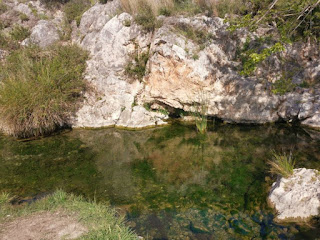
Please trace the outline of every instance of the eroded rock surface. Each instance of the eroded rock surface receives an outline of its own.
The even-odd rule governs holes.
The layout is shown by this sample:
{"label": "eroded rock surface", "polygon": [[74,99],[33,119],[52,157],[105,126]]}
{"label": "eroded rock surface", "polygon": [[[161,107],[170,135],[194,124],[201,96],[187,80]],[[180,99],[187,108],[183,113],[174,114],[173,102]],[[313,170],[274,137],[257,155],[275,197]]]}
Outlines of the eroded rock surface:
{"label": "eroded rock surface", "polygon": [[272,186],[270,194],[268,198],[271,204],[274,206],[278,213],[277,220],[302,220],[307,219],[313,216],[319,215],[320,201],[320,175],[319,171],[312,169],[298,168],[300,169],[294,169],[294,173],[291,177],[287,178],[281,178],[276,181]]}
{"label": "eroded rock surface", "polygon": [[[228,122],[247,123],[260,123],[273,122],[281,120],[290,121],[301,121],[308,126],[312,121],[304,119],[314,119],[313,126],[319,126],[317,111],[320,105],[318,89],[300,89],[296,92],[288,93],[282,96],[271,92],[271,82],[266,81],[266,77],[271,74],[264,69],[265,79],[258,76],[250,77],[240,76],[238,67],[240,63],[234,60],[236,49],[247,39],[241,35],[250,36],[244,32],[229,33],[226,29],[227,25],[223,23],[222,19],[202,17],[165,19],[163,27],[156,31],[151,47],[151,53],[149,74],[145,77],[145,88],[139,99],[142,102],[148,101],[162,103],[171,107],[188,111],[193,110],[192,106],[204,102],[208,105],[208,115],[219,117]],[[211,38],[207,43],[202,51],[198,44],[182,35],[176,28],[178,24],[190,25],[193,29],[211,34]],[[306,71],[305,75],[309,74],[311,70]],[[278,72],[274,70],[274,74]]]}
{"label": "eroded rock surface", "polygon": [[[234,32],[227,31],[228,24],[219,18],[202,16],[186,17],[181,16],[167,17],[161,16],[157,18],[163,24],[152,33],[148,33],[135,23],[133,17],[126,13],[121,13],[119,0],[115,0],[102,4],[97,3],[83,14],[80,25],[72,24],[72,42],[80,45],[90,53],[85,79],[90,83],[91,91],[86,93],[84,102],[75,115],[71,124],[75,127],[99,127],[108,126],[139,127],[164,124],[167,117],[165,113],[170,112],[176,116],[181,111],[191,112],[196,110],[195,106],[203,104],[208,106],[207,115],[220,118],[226,122],[245,123],[263,123],[280,121],[300,122],[304,125],[320,129],[320,50],[312,44],[298,43],[287,45],[284,51],[274,55],[259,65],[255,74],[250,77],[245,77],[239,74],[241,66],[237,53],[248,40],[253,40],[249,44],[254,45],[257,38],[273,32],[272,27],[260,28],[253,34],[244,29],[239,29]],[[23,26],[31,30],[31,36],[20,43],[24,46],[34,42],[43,48],[62,40],[64,16],[64,12],[48,10],[39,0],[22,3],[15,0],[4,0],[8,10],[0,14],[0,20],[5,23],[4,33],[9,34],[16,24]],[[128,63],[134,63],[135,56],[148,53],[147,69],[143,78],[138,79],[126,74]],[[284,70],[292,74],[288,76],[296,87],[290,92],[282,95],[273,93],[274,83],[280,79]],[[6,55],[1,52],[1,58]],[[313,83],[310,88],[307,83]]]}
{"label": "eroded rock surface", "polygon": [[[94,88],[96,92],[87,94],[87,99],[75,118],[74,127],[95,127],[116,125],[130,127],[141,127],[151,125],[162,124],[165,117],[156,110],[163,107],[172,112],[176,110],[195,111],[194,106],[205,103],[208,107],[208,115],[220,118],[227,122],[246,123],[263,123],[281,121],[299,121],[306,125],[314,127],[320,127],[319,113],[320,105],[320,96],[319,85],[309,89],[297,87],[295,91],[281,95],[272,93],[272,83],[278,79],[277,74],[282,71],[282,66],[279,62],[281,57],[292,56],[299,59],[299,63],[302,70],[295,75],[293,80],[299,85],[306,79],[317,79],[320,72],[315,66],[315,62],[319,57],[319,52],[308,50],[308,46],[290,46],[283,52],[283,56],[277,56],[267,61],[269,65],[262,65],[258,70],[256,75],[251,77],[244,77],[239,74],[239,67],[240,63],[236,58],[237,49],[250,37],[258,36],[259,32],[253,34],[241,29],[231,34],[227,29],[227,25],[222,19],[202,16],[188,17],[158,17],[164,24],[153,33],[145,33],[139,26],[134,23],[134,19],[126,12],[116,16],[119,5],[117,0],[104,5],[96,4],[83,15],[80,26],[74,38],[82,47],[90,51],[92,57],[88,62],[86,78]],[[146,75],[142,80],[132,79],[125,74],[125,69],[136,51],[140,53],[149,52]],[[182,30],[188,27],[203,34],[199,40],[189,38]],[[148,103],[152,111],[143,108]]]}
{"label": "eroded rock surface", "polygon": [[[130,60],[131,55],[137,51],[142,52],[149,51],[148,45],[150,44],[151,34],[143,33],[138,25],[134,24],[131,16],[126,13],[114,16],[120,5],[116,0],[103,5],[97,4],[89,10],[83,15],[79,29],[78,38],[74,40],[79,43],[82,47],[90,52],[91,56],[87,63],[87,68],[85,77],[93,89],[93,91],[87,93],[83,107],[78,112],[73,125],[76,127],[95,127],[110,126],[133,127],[139,128],[153,125],[166,124],[161,120],[167,117],[162,114],[148,111],[142,106],[136,106],[135,99],[139,92],[143,91],[144,84],[137,79],[130,79],[125,73],[125,68]],[[125,26],[126,21],[132,23],[130,26]]]}

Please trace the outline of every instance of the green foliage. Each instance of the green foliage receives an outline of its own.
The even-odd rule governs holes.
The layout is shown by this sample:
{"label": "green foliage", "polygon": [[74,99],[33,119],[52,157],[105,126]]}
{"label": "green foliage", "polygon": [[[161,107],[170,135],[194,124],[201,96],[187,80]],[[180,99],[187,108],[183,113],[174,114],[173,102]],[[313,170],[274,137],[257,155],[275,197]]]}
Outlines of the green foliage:
{"label": "green foliage", "polygon": [[159,108],[157,111],[162,114],[168,116],[169,115],[169,111],[168,111],[164,108]]}
{"label": "green foliage", "polygon": [[99,0],[99,3],[104,4],[105,4],[109,1],[107,0]]}
{"label": "green foliage", "polygon": [[173,13],[172,9],[171,9],[167,7],[163,7],[159,9],[159,15],[167,16],[171,16]]}
{"label": "green foliage", "polygon": [[6,50],[11,50],[18,49],[19,47],[19,43],[16,41],[14,41],[10,38],[11,37],[5,34],[1,31],[0,32],[0,48]]}
{"label": "green foliage", "polygon": [[67,20],[70,24],[74,19],[79,27],[81,19],[81,18],[84,12],[91,6],[91,2],[88,0],[71,0],[64,5],[64,9],[63,7],[66,17]]}
{"label": "green foliage", "polygon": [[194,60],[198,60],[199,59],[199,55],[197,54],[193,54],[192,59]]}
{"label": "green foliage", "polygon": [[284,73],[280,79],[275,81],[272,86],[272,93],[275,94],[284,95],[285,93],[293,91],[296,86],[297,85],[292,83],[292,79],[291,77],[287,77]]}
{"label": "green foliage", "polygon": [[250,1],[252,3],[243,5],[247,7],[241,11],[239,17],[229,18],[230,26],[229,30],[234,30],[243,27],[247,27],[251,30],[262,24],[273,26],[275,26],[282,40],[289,40],[293,41],[311,38],[317,41],[320,37],[320,5],[318,1],[312,0],[293,0],[289,1],[285,0],[272,1],[268,0]]}
{"label": "green foliage", "polygon": [[117,213],[115,209],[111,208],[107,203],[98,203],[84,200],[81,196],[76,196],[72,194],[68,194],[60,190],[58,190],[51,195],[32,204],[20,208],[14,208],[4,201],[1,201],[3,195],[0,195],[0,209],[2,210],[0,213],[0,220],[4,219],[9,213],[12,217],[27,216],[40,212],[47,211],[55,212],[53,211],[65,212],[68,214],[75,215],[77,220],[82,224],[88,228],[88,232],[84,235],[77,239],[83,240],[92,239],[113,239],[134,240],[138,238],[124,223],[123,218],[119,217],[116,217]]}
{"label": "green foliage", "polygon": [[151,7],[146,2],[140,1],[141,3],[141,5],[138,12],[135,16],[134,19],[136,23],[142,26],[145,31],[149,32],[154,30],[155,29],[157,25],[157,21],[156,17],[153,13]]}
{"label": "green foliage", "polygon": [[279,154],[275,152],[273,152],[273,160],[268,162],[271,166],[270,172],[281,176],[285,178],[286,178],[290,177],[293,173],[295,162],[294,160],[291,151],[289,155],[285,154]]}
{"label": "green foliage", "polygon": [[256,27],[255,25],[252,25],[252,14],[250,13],[240,17],[234,18],[230,18],[225,20],[227,23],[228,21],[230,25],[229,26],[227,29],[232,32],[236,31],[237,29],[246,27],[250,29],[249,30],[253,31],[257,28]]}
{"label": "green foliage", "polygon": [[207,117],[204,115],[200,115],[200,116],[196,118],[196,126],[198,131],[202,134],[204,134],[207,130]]}
{"label": "green foliage", "polygon": [[2,83],[0,87],[0,118],[1,124],[7,133],[20,138],[43,135],[49,133],[66,124],[71,115],[76,108],[76,103],[85,87],[82,76],[86,65],[87,53],[76,46],[58,46],[58,45],[43,51],[36,47],[31,47],[17,50],[11,53],[3,64],[0,69],[0,80]]}
{"label": "green foliage", "polygon": [[243,68],[240,73],[241,75],[245,76],[249,76],[253,74],[256,69],[258,64],[262,62],[273,54],[278,53],[284,50],[284,47],[279,41],[272,46],[263,48],[260,52],[256,52],[259,50],[255,48],[248,48],[248,44],[247,46],[246,43],[240,55],[240,58],[242,62],[242,68]]}
{"label": "green foliage", "polygon": [[25,39],[30,36],[31,33],[30,30],[24,27],[19,25],[15,25],[11,32],[10,33],[11,38],[16,41],[21,41]]}
{"label": "green foliage", "polygon": [[206,100],[203,96],[201,96],[200,103],[200,104],[195,105],[195,111],[193,114],[195,118],[196,126],[196,127],[200,134],[202,134],[206,133],[207,129],[207,120],[208,104]]}
{"label": "green foliage", "polygon": [[20,19],[22,22],[30,20],[29,19],[29,18],[26,14],[22,13],[21,13],[19,17],[20,17]]}
{"label": "green foliage", "polygon": [[127,27],[130,27],[132,23],[131,24],[131,20],[127,19],[125,21],[124,19],[123,25]]}
{"label": "green foliage", "polygon": [[5,192],[1,192],[3,193],[0,193],[0,208],[1,210],[1,205],[6,204],[9,202],[10,198],[10,194]]}
{"label": "green foliage", "polygon": [[149,57],[149,53],[147,52],[139,53],[139,51],[137,49],[135,53],[132,57],[132,60],[129,62],[125,68],[125,72],[128,76],[132,78],[136,78],[140,80],[140,82],[143,78],[145,74]]}
{"label": "green foliage", "polygon": [[143,106],[147,111],[151,111],[151,103],[144,103]]}
{"label": "green foliage", "polygon": [[179,33],[199,45],[200,50],[203,50],[213,37],[213,35],[204,30],[196,29],[194,29],[194,27],[184,23],[177,23],[175,27]]}

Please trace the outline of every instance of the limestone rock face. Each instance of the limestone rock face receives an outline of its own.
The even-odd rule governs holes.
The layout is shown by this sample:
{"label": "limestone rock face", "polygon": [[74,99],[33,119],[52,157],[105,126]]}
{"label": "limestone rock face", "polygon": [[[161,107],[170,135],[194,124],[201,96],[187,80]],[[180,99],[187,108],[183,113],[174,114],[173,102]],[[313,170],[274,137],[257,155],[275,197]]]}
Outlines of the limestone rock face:
{"label": "limestone rock face", "polygon": [[[280,98],[265,90],[265,86],[255,80],[247,79],[240,76],[237,72],[236,67],[238,63],[232,61],[230,58],[235,50],[234,46],[236,42],[232,43],[228,43],[229,40],[224,38],[226,34],[226,27],[221,18],[210,18],[204,17],[186,18],[181,18],[165,21],[163,26],[156,32],[151,47],[152,56],[149,61],[149,73],[145,79],[145,90],[140,96],[140,101],[151,101],[159,102],[174,108],[182,109],[186,111],[192,111],[195,104],[200,104],[204,101],[208,106],[208,114],[216,116],[231,122],[260,123],[276,121],[278,119],[277,110],[280,103]],[[175,24],[190,24],[194,29],[204,31],[210,33],[213,39],[202,51],[198,44],[178,33],[175,29]],[[227,53],[224,49],[228,49]]]}
{"label": "limestone rock face", "polygon": [[[263,123],[281,121],[298,121],[308,126],[320,127],[319,113],[320,105],[320,85],[315,85],[312,89],[297,87],[295,91],[281,95],[272,93],[272,84],[278,79],[282,69],[281,57],[294,57],[298,61],[286,67],[301,69],[291,78],[296,85],[302,84],[304,80],[316,81],[320,75],[320,71],[315,64],[320,59],[318,52],[312,50],[311,46],[288,46],[283,55],[268,59],[265,64],[258,68],[257,74],[251,77],[244,77],[239,74],[239,67],[241,63],[236,59],[237,49],[245,43],[247,38],[252,38],[263,34],[271,29],[261,29],[255,33],[250,33],[243,29],[230,33],[227,29],[228,25],[222,19],[203,16],[187,17],[168,17],[160,16],[159,20],[164,24],[152,33],[143,32],[141,27],[134,23],[134,19],[127,13],[118,14],[119,2],[115,0],[103,5],[97,4],[84,13],[79,28],[73,32],[73,40],[91,53],[85,77],[95,91],[86,94],[86,99],[74,119],[74,127],[94,127],[114,125],[118,126],[137,127],[160,124],[165,117],[156,110],[160,107],[173,111],[177,110],[194,111],[196,105],[206,104],[208,108],[207,115],[222,118],[225,122],[248,123]],[[125,70],[128,63],[132,62],[133,54],[149,53],[149,59],[147,65],[147,70],[143,79],[132,79],[125,74]],[[188,35],[188,26],[196,33],[193,38]],[[150,105],[152,111],[148,111],[143,108],[145,104]]]}
{"label": "limestone rock face", "polygon": [[98,4],[86,12],[83,16],[80,24],[78,36],[74,41],[79,43],[82,47],[90,52],[91,57],[88,61],[85,77],[93,89],[86,94],[86,99],[83,105],[78,111],[73,124],[74,127],[95,127],[110,126],[133,127],[137,128],[166,123],[161,120],[167,117],[160,113],[147,111],[143,106],[135,106],[135,99],[138,93],[143,90],[144,84],[136,79],[129,79],[125,72],[125,68],[130,60],[130,56],[137,51],[148,51],[148,43],[150,45],[151,35],[143,33],[138,25],[132,24],[129,26],[125,26],[125,22],[133,22],[132,18],[129,14],[123,13],[118,16],[113,16],[119,4],[116,0],[103,5]]}
{"label": "limestone rock face", "polygon": [[319,171],[312,169],[298,168],[300,169],[294,169],[294,173],[291,177],[287,178],[281,178],[276,181],[272,186],[270,194],[268,198],[272,205],[274,206],[278,213],[277,220],[301,220],[309,218],[313,216],[319,215],[320,201],[320,175]]}
{"label": "limestone rock face", "polygon": [[[319,106],[319,91],[301,89],[297,92],[286,94],[282,96],[273,94],[271,90],[271,84],[264,79],[257,77],[240,77],[238,68],[239,63],[234,60],[237,48],[250,34],[238,31],[232,35],[226,30],[227,25],[220,18],[203,17],[164,19],[163,27],[156,31],[150,50],[152,55],[149,61],[149,72],[145,79],[145,88],[139,98],[139,102],[156,102],[187,111],[193,110],[193,105],[205,102],[208,106],[208,115],[216,116],[228,122],[247,123],[259,123],[274,122],[280,120],[291,121],[315,118],[315,113]],[[211,40],[201,48],[197,42],[187,38],[175,29],[178,24],[187,24],[197,31],[203,31],[211,36]],[[303,123],[308,125],[309,121]]]}

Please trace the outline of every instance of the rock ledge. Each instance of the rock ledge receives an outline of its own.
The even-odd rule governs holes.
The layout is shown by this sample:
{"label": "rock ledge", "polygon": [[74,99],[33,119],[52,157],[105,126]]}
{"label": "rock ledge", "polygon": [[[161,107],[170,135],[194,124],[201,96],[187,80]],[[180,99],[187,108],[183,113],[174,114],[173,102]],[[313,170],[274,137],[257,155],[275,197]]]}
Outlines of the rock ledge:
{"label": "rock ledge", "polygon": [[294,169],[294,173],[291,177],[287,178],[279,178],[273,185],[268,199],[278,212],[277,220],[282,221],[286,220],[291,221],[295,221],[306,220],[313,216],[319,215],[320,203],[320,171],[313,169],[300,168],[298,169]]}

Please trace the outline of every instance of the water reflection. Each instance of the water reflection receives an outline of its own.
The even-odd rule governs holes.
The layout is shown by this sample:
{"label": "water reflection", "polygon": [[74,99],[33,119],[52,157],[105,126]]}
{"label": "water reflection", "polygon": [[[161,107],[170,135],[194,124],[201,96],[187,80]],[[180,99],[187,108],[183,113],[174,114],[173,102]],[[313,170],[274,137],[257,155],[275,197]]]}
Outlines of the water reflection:
{"label": "water reflection", "polygon": [[314,233],[310,239],[320,233],[319,227],[309,232],[294,224],[285,226],[274,223],[272,210],[268,208],[266,201],[268,189],[274,179],[269,173],[267,163],[271,156],[271,150],[282,151],[294,150],[298,167],[316,168],[320,169],[320,132],[285,126],[259,126],[255,127],[222,125],[212,127],[205,136],[197,134],[193,126],[174,125],[162,128],[139,131],[124,131],[113,129],[91,130],[78,130],[61,135],[25,143],[15,141],[5,137],[0,138],[0,191],[5,190],[21,196],[31,195],[39,192],[50,191],[58,187],[73,192],[83,194],[87,197],[110,202],[126,211],[129,225],[141,235],[149,239],[249,239],[278,238],[289,239],[302,234]]}

